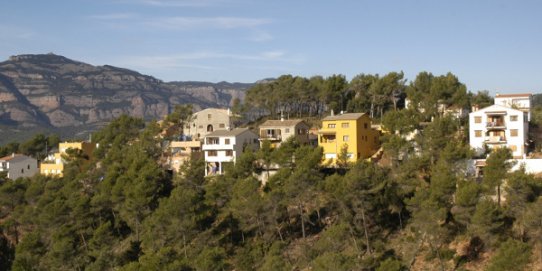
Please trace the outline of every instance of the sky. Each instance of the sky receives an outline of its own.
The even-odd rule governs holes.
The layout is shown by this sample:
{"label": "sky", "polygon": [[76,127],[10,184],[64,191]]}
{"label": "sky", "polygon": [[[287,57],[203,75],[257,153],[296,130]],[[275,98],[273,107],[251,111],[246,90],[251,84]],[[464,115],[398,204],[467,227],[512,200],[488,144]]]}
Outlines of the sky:
{"label": "sky", "polygon": [[542,62],[542,1],[476,0],[334,0],[139,0],[1,0],[0,11],[0,61],[7,60],[11,55],[53,53],[94,65],[111,65],[131,69],[166,81],[253,82],[286,74],[305,76],[343,74],[349,80],[359,74],[384,74],[394,71],[403,71],[407,80],[414,80],[418,72],[427,71],[439,76],[451,72],[472,91],[488,90],[492,93],[540,93],[542,88],[541,66]]}

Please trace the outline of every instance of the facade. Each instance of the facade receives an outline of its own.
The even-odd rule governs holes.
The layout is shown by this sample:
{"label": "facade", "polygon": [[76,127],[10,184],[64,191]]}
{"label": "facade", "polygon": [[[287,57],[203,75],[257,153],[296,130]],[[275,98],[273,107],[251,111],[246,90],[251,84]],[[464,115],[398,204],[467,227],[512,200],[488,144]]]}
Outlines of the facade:
{"label": "facade", "polygon": [[184,130],[184,134],[189,136],[193,139],[201,140],[208,134],[214,131],[223,130],[227,130],[233,128],[232,119],[232,112],[228,109],[207,108],[193,114],[192,119],[186,126]]}
{"label": "facade", "polygon": [[170,167],[174,172],[178,173],[182,165],[193,157],[198,156],[202,154],[201,152],[202,142],[198,140],[191,141],[172,141],[170,145],[170,151],[171,155],[169,163]]}
{"label": "facade", "polygon": [[296,138],[299,143],[305,144],[309,142],[309,136],[308,131],[310,127],[307,123],[300,119],[288,120],[280,119],[282,120],[268,120],[262,124],[259,128],[259,133],[260,141],[269,140],[271,143],[272,147],[280,147],[281,143],[286,141],[292,137]]}
{"label": "facade", "polygon": [[204,152],[204,158],[206,163],[205,176],[215,175],[224,173],[224,166],[229,163],[235,163],[236,159],[242,154],[244,150],[248,148],[254,150],[258,149],[259,145],[258,136],[247,128],[237,128],[232,130],[221,130],[210,133],[205,136],[202,148]]}
{"label": "facade", "polygon": [[66,154],[67,149],[75,149],[80,150],[91,159],[92,155],[95,148],[95,144],[88,142],[82,141],[84,142],[64,142],[59,144],[59,152],[55,153],[52,157],[49,157],[44,161],[40,164],[40,174],[47,175],[53,175],[57,176],[62,177],[64,168],[65,161],[63,160],[62,156]]}
{"label": "facade", "polygon": [[489,149],[505,147],[511,149],[513,157],[520,158],[526,154],[526,145],[528,137],[528,113],[520,110],[507,107],[500,105],[492,105],[469,114],[469,131],[470,145],[478,154],[482,154],[487,146]]}
{"label": "facade", "polygon": [[524,112],[528,113],[528,121],[530,121],[531,114],[530,109],[531,111],[532,99],[532,94],[496,94],[494,101],[494,104],[503,106],[520,110]]}
{"label": "facade", "polygon": [[14,180],[20,177],[30,177],[34,175],[39,172],[38,168],[38,164],[37,160],[31,157],[25,155],[19,154],[14,154],[0,158],[0,172],[7,172],[7,178]]}
{"label": "facade", "polygon": [[322,127],[319,131],[318,140],[318,145],[323,148],[324,159],[330,162],[330,165],[335,165],[337,158],[343,147],[347,146],[347,155],[350,162],[355,162],[359,160],[371,157],[379,149],[379,132],[371,127],[371,119],[367,114],[361,113],[347,113],[339,115],[326,117],[322,121]]}

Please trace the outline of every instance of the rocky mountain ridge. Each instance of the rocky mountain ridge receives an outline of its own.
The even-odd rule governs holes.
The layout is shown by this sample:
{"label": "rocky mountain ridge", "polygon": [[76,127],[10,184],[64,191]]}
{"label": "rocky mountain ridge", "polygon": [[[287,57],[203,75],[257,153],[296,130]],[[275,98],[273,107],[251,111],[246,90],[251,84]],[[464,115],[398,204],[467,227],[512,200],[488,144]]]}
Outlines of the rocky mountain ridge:
{"label": "rocky mountain ridge", "polygon": [[228,107],[235,98],[244,99],[244,91],[253,84],[218,82],[220,83],[196,82],[164,82],[151,76],[144,75],[134,71],[107,65],[95,66],[53,54],[11,56],[8,61],[0,62],[0,124],[2,130],[15,129],[22,131],[36,128],[54,131],[73,130],[79,127],[89,129],[100,127],[115,118],[123,114],[149,119],[159,119],[170,112],[175,105],[190,103],[196,108],[217,107]]}

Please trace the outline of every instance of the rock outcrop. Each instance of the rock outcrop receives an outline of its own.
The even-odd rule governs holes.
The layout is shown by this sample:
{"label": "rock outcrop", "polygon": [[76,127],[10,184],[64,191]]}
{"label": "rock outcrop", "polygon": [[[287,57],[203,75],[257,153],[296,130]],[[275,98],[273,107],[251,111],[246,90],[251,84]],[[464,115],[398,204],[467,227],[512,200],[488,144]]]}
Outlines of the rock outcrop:
{"label": "rock outcrop", "polygon": [[247,84],[222,82],[218,83],[194,82],[164,82],[150,76],[143,75],[137,72],[107,65],[103,66],[95,66],[69,59],[65,57],[52,54],[43,55],[25,55],[13,56],[4,62],[0,62],[0,125],[4,127],[44,127],[50,130],[68,128],[72,129],[82,125],[89,129],[101,126],[122,114],[126,114],[147,119],[159,119],[170,112],[175,105],[190,103],[196,108],[217,107],[227,107],[237,98],[243,100],[244,91],[253,84]]}

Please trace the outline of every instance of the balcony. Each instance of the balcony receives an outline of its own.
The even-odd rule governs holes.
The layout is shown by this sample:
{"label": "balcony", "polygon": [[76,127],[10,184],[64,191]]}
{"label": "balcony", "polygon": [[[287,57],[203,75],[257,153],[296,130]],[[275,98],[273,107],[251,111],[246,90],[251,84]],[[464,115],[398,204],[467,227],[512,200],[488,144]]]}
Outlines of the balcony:
{"label": "balcony", "polygon": [[259,140],[263,140],[278,141],[282,140],[281,130],[279,129],[266,129],[260,131]]}
{"label": "balcony", "polygon": [[489,121],[486,123],[486,127],[488,130],[495,129],[505,129],[506,127],[506,126],[503,121]]}
{"label": "balcony", "polygon": [[484,141],[487,144],[502,144],[507,142],[505,136],[487,136]]}

